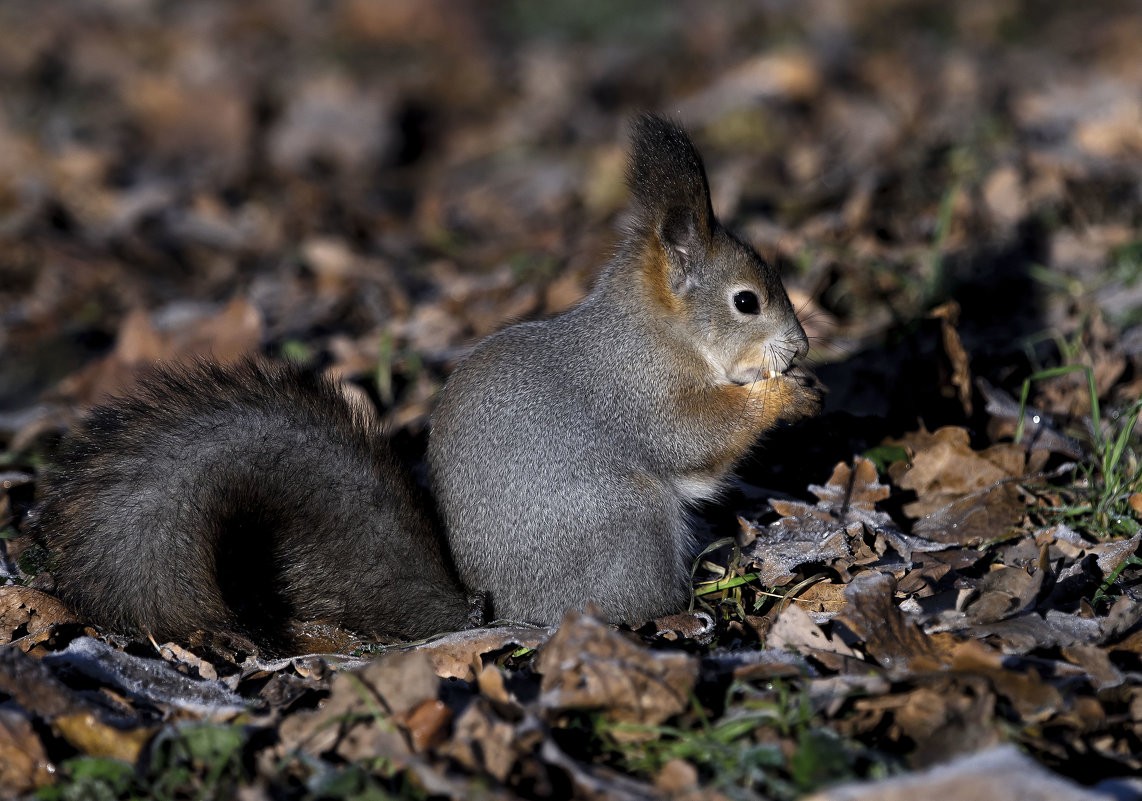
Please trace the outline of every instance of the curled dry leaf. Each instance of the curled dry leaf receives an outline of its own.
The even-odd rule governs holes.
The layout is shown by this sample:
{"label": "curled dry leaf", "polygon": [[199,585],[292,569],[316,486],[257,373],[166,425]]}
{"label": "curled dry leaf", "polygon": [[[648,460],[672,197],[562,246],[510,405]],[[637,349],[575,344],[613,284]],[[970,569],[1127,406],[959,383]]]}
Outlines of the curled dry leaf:
{"label": "curled dry leaf", "polygon": [[[409,756],[411,740],[403,728],[398,731],[395,723],[412,720],[421,704],[437,700],[439,680],[433,672],[431,659],[427,654],[411,651],[384,654],[359,670],[340,672],[333,680],[328,701],[319,711],[291,716],[281,725],[280,736],[286,751],[297,749],[314,756],[335,752],[342,759],[374,758],[380,756],[395,758]],[[430,710],[416,720],[425,744],[435,738]]]}
{"label": "curled dry leaf", "polygon": [[950,301],[930,311],[929,316],[940,321],[942,344],[949,374],[946,378],[946,385],[941,387],[942,391],[955,394],[963,409],[965,416],[970,417],[972,413],[972,395],[969,359],[956,329],[960,313],[960,306],[954,301]]}
{"label": "curled dry leaf", "polygon": [[219,682],[194,679],[179,672],[163,661],[132,655],[91,637],[81,637],[72,641],[66,649],[44,656],[41,660],[54,670],[65,670],[120,689],[130,698],[156,705],[169,705],[198,715],[226,717],[246,711],[246,702]]}
{"label": "curled dry leaf", "polygon": [[19,641],[16,645],[25,651],[48,634],[51,627],[57,624],[74,622],[78,620],[61,601],[36,589],[20,585],[0,586],[0,645]]}
{"label": "curled dry leaf", "polygon": [[779,651],[791,648],[803,654],[810,652],[817,652],[834,654],[844,657],[858,657],[857,653],[840,639],[828,637],[824,632],[799,605],[794,603],[783,610],[770,629],[766,641],[767,648]]}
{"label": "curled dry leaf", "polygon": [[1090,549],[1097,554],[1097,561],[1099,569],[1105,577],[1120,567],[1125,560],[1137,554],[1142,544],[1142,531],[1129,539],[1116,542],[1101,544]]}
{"label": "curled dry leaf", "polygon": [[509,626],[472,629],[452,633],[423,644],[412,646],[410,650],[425,654],[430,658],[433,672],[441,678],[453,678],[469,681],[474,680],[481,667],[481,656],[511,647],[536,649],[548,641],[555,630],[550,627]]}
{"label": "curled dry leaf", "polygon": [[198,656],[189,650],[174,643],[166,643],[158,647],[159,655],[165,660],[174,664],[182,664],[195,671],[200,678],[213,681],[218,679],[217,670],[210,662]]}
{"label": "curled dry leaf", "polygon": [[892,576],[882,573],[866,573],[855,579],[846,591],[847,607],[837,618],[861,640],[868,655],[891,675],[905,675],[915,672],[934,671],[947,661],[948,640],[942,638],[938,640],[923,633],[914,622],[906,618],[893,600],[896,584]]}
{"label": "curled dry leaf", "polygon": [[452,710],[439,699],[427,699],[403,717],[402,723],[408,731],[414,750],[423,751],[438,746],[447,738],[452,717]]}
{"label": "curled dry leaf", "polygon": [[1034,607],[1042,589],[1046,572],[1042,570],[1029,571],[1015,567],[1001,567],[986,574],[969,593],[962,607],[969,625],[993,622],[1017,615]]}
{"label": "curled dry leaf", "polygon": [[689,707],[689,695],[698,678],[698,661],[685,653],[651,651],[598,620],[571,610],[565,617],[558,630],[536,657],[536,668],[542,675],[539,706],[554,711],[573,709],[599,710],[611,721],[652,726],[661,723]]}

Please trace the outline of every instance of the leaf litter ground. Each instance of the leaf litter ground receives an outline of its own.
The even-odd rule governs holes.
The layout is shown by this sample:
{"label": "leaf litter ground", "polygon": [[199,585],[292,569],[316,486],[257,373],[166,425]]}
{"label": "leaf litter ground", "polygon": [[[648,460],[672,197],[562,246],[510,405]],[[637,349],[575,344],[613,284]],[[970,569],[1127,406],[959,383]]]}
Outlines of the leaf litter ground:
{"label": "leaf litter ground", "polygon": [[[69,798],[673,797],[678,798],[1136,798],[1142,735],[1142,626],[1137,414],[1142,384],[1140,19],[1131,4],[963,2],[946,8],[899,0],[752,8],[738,3],[600,8],[433,2],[89,4],[76,0],[47,8],[0,7],[0,325],[0,568],[0,795]],[[507,625],[448,635],[427,643],[381,646],[318,623],[301,626],[313,655],[275,661],[209,632],[190,643],[149,643],[90,628],[51,596],[50,564],[19,536],[41,471],[77,413],[129,382],[142,363],[208,354],[225,361],[255,352],[302,361],[338,376],[383,415],[416,465],[434,392],[471,342],[513,319],[557,312],[580,298],[609,250],[623,201],[621,120],[639,107],[678,112],[706,154],[717,211],[780,268],[813,342],[817,371],[831,391],[825,414],[760,445],[725,499],[695,514],[701,542],[691,611],[619,630],[576,612],[552,629]]]}

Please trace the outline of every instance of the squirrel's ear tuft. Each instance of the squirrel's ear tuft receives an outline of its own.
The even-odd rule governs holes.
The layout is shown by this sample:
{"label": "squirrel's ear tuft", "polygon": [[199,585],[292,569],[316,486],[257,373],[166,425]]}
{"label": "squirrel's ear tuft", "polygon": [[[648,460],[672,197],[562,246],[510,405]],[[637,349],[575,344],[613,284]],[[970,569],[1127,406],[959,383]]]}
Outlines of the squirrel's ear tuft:
{"label": "squirrel's ear tuft", "polygon": [[687,264],[699,256],[698,248],[709,244],[714,226],[714,220],[705,170],[700,156],[684,130],[678,125],[660,116],[645,114],[635,118],[632,127],[632,140],[628,174],[628,181],[632,195],[633,222],[639,233],[648,234],[653,232],[667,250],[672,251],[680,263]]}
{"label": "squirrel's ear tuft", "polygon": [[685,131],[677,124],[657,115],[642,114],[633,121],[628,180],[637,210],[642,211],[657,222],[661,222],[663,215],[673,207],[693,208],[702,223],[708,224],[712,214],[707,179],[701,158]]}

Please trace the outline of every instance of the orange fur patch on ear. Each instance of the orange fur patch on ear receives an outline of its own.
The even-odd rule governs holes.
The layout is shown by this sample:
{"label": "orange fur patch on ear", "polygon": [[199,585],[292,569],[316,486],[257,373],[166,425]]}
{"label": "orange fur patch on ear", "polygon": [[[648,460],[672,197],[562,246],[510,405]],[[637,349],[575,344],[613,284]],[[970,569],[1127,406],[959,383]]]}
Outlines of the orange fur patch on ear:
{"label": "orange fur patch on ear", "polygon": [[676,312],[679,308],[679,301],[672,289],[669,274],[670,267],[665,250],[657,238],[649,238],[640,244],[638,263],[639,271],[642,275],[650,297],[667,311]]}

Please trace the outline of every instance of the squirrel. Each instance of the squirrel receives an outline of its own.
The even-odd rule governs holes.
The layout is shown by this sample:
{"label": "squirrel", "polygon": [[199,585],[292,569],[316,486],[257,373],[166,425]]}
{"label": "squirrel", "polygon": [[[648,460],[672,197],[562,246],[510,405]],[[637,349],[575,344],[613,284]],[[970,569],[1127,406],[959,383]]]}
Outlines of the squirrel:
{"label": "squirrel", "polygon": [[680,126],[648,114],[635,120],[628,178],[633,197],[625,239],[586,300],[560,316],[510,327],[484,340],[448,379],[431,419],[428,459],[435,504],[419,492],[376,423],[333,385],[294,366],[248,361],[229,368],[210,363],[158,369],[128,396],[95,409],[69,440],[28,523],[31,535],[54,552],[57,593],[90,623],[186,642],[196,630],[235,632],[274,652],[297,651],[286,624],[303,620],[329,620],[355,632],[411,639],[479,624],[485,611],[520,622],[549,623],[592,602],[613,622],[637,622],[680,610],[687,602],[692,544],[687,515],[693,502],[715,495],[756,439],[780,420],[793,421],[818,411],[821,391],[797,363],[807,353],[807,339],[775,270],[714,219],[703,161]]}
{"label": "squirrel", "polygon": [[330,382],[289,363],[270,364],[250,361],[227,367],[209,363],[157,369],[126,396],[94,409],[62,449],[57,467],[48,474],[44,496],[29,519],[30,535],[53,551],[51,569],[58,593],[86,622],[185,643],[198,630],[239,634],[271,653],[296,653],[301,646],[287,628],[292,621],[329,621],[356,632],[409,640],[464,628],[479,619],[480,598],[468,595],[456,578],[431,507],[395,455],[379,424]]}
{"label": "squirrel", "polygon": [[763,433],[780,420],[792,422],[820,410],[820,388],[797,363],[807,355],[808,340],[775,270],[715,219],[703,162],[683,129],[660,116],[645,115],[635,119],[627,178],[632,197],[624,239],[589,295],[573,309],[548,320],[521,323],[484,339],[448,379],[432,416],[428,454],[432,487],[442,516],[451,554],[464,585],[484,591],[496,618],[556,623],[567,609],[594,604],[611,622],[639,622],[680,610],[688,602],[693,544],[687,514],[695,502],[717,495],[736,463]]}

